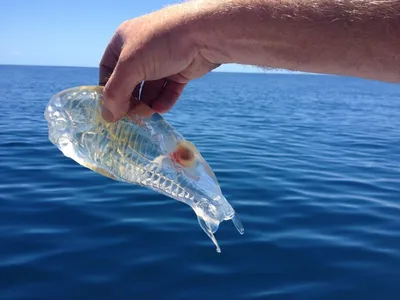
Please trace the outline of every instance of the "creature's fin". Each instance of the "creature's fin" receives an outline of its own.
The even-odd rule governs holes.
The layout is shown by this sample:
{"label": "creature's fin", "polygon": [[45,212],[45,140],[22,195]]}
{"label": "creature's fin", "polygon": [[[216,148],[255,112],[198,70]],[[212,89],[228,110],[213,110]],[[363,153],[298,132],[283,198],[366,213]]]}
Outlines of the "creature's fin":
{"label": "creature's fin", "polygon": [[212,240],[216,247],[216,251],[221,254],[221,250],[213,233],[214,232],[218,229],[218,225],[212,224],[205,222],[202,218],[198,216],[198,221],[201,227],[206,233],[210,238]]}
{"label": "creature's fin", "polygon": [[240,234],[244,234],[244,228],[242,223],[237,213],[235,211],[234,217],[233,215],[232,221],[234,224],[237,230]]}

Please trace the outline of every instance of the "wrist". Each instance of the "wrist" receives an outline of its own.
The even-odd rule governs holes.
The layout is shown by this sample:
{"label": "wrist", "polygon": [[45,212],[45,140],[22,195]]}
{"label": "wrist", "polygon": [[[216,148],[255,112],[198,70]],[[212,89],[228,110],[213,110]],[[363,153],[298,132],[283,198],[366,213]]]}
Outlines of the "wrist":
{"label": "wrist", "polygon": [[186,13],[188,33],[195,43],[198,51],[202,56],[212,63],[219,64],[232,63],[255,64],[259,61],[258,54],[259,50],[267,46],[263,44],[266,40],[263,36],[262,30],[254,30],[257,28],[262,28],[267,16],[265,1],[262,7],[259,1],[249,0],[195,0],[182,4],[186,6]]}
{"label": "wrist", "polygon": [[221,51],[218,45],[218,34],[215,29],[216,24],[218,20],[213,15],[220,5],[219,0],[187,0],[187,2],[168,6],[161,10],[164,25],[163,27],[178,40],[182,47],[186,48],[190,52],[200,53],[202,54],[206,53],[211,57],[215,57],[215,60],[223,60],[223,55],[216,55]]}

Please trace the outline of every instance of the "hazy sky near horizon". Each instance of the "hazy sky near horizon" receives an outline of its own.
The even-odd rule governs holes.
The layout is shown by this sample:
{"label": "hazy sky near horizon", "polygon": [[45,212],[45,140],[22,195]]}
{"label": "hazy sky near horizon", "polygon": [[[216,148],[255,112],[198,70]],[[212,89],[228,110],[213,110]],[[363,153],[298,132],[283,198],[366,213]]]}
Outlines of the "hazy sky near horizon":
{"label": "hazy sky near horizon", "polygon": [[[142,1],[132,0],[99,1],[89,0],[1,0],[0,5],[0,59],[0,64],[45,65],[68,66],[82,66],[97,67],[107,43],[121,22],[159,9],[167,5],[182,2],[178,0],[146,0]],[[259,68],[232,64],[219,67],[220,71],[259,72]]]}

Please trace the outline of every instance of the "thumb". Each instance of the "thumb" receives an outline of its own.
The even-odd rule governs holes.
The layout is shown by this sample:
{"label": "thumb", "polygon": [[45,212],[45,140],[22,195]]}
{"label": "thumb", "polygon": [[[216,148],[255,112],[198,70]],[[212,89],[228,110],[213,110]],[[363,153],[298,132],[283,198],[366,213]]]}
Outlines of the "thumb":
{"label": "thumb", "polygon": [[104,99],[104,104],[102,108],[102,115],[103,119],[109,122],[115,122],[121,119],[128,112],[133,91],[138,84],[142,81],[138,75],[135,72],[134,64],[132,63],[132,59],[127,59],[121,54],[120,58],[111,76],[105,86],[103,91]]}

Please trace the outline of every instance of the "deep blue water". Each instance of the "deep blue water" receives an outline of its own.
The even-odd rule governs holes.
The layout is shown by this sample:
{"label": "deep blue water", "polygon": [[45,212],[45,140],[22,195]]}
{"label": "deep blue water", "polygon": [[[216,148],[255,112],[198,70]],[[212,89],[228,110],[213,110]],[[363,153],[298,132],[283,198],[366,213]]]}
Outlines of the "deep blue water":
{"label": "deep blue water", "polygon": [[221,255],[199,226],[190,207],[144,188],[117,182],[90,171],[64,156],[48,140],[43,111],[51,95],[68,87],[97,83],[97,69],[0,66],[0,299],[14,300],[19,299],[259,299],[400,299],[400,85],[351,78],[307,75],[211,74],[189,84],[177,105],[164,117],[188,139],[194,142],[215,171],[225,195],[240,215],[245,228],[245,235],[238,235],[231,221],[222,223],[216,235],[222,249]]}

